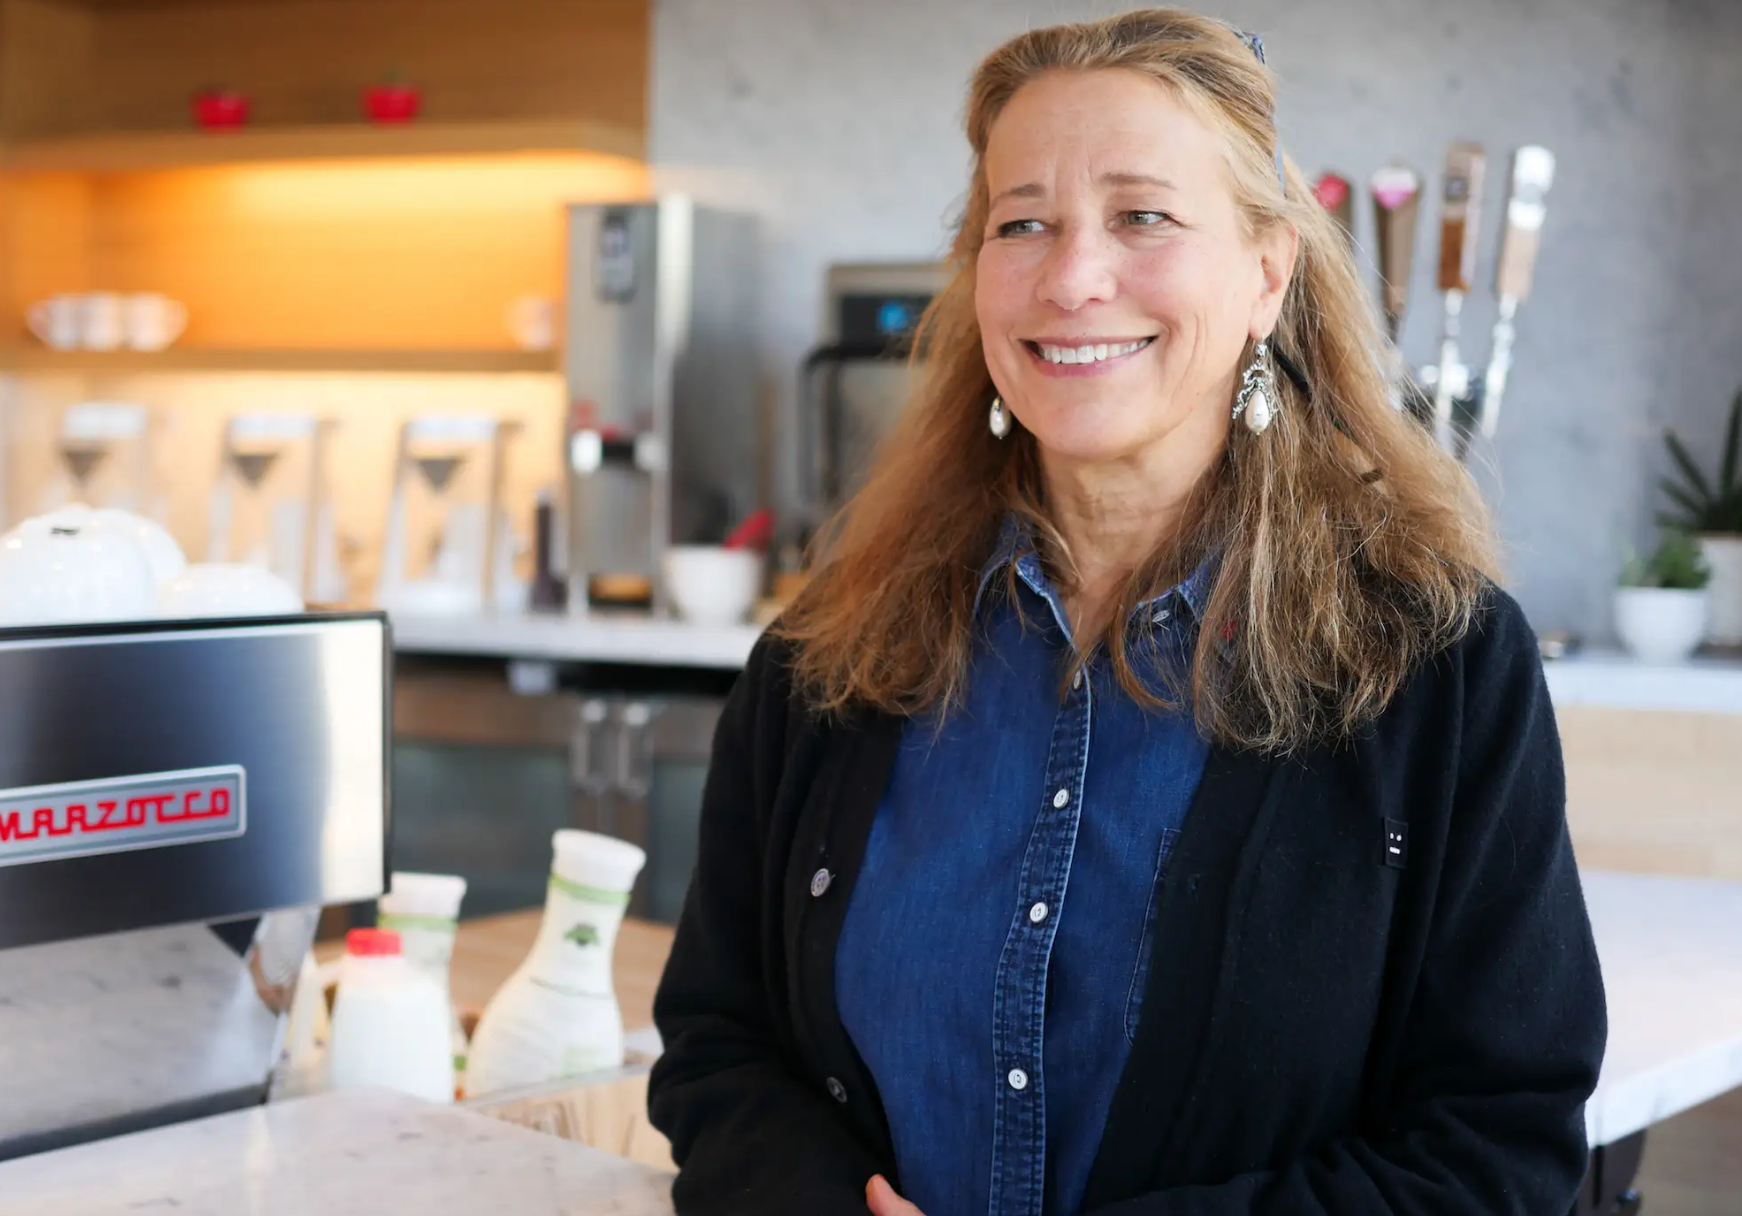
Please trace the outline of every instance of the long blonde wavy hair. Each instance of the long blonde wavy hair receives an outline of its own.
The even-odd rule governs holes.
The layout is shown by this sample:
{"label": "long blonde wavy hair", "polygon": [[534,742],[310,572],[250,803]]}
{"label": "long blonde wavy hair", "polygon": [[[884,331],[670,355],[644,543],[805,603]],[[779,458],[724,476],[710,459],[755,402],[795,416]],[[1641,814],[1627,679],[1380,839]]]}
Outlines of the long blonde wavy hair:
{"label": "long blonde wavy hair", "polygon": [[[965,127],[974,155],[971,183],[950,258],[951,277],[920,324],[919,385],[860,491],[825,531],[812,579],[775,628],[793,644],[794,680],[815,708],[833,713],[866,706],[905,716],[949,708],[961,701],[976,640],[975,604],[982,569],[1009,514],[1028,521],[1052,576],[1068,591],[1075,577],[1070,551],[1049,518],[1036,442],[1021,427],[1001,443],[985,424],[993,390],[975,311],[975,276],[989,205],[983,162],[991,127],[1017,90],[1043,73],[1120,69],[1157,80],[1224,136],[1232,189],[1252,235],[1282,223],[1298,232],[1297,260],[1271,340],[1302,372],[1311,396],[1282,376],[1280,414],[1262,435],[1233,426],[1225,456],[1199,481],[1181,528],[1130,575],[1100,636],[1079,641],[1078,665],[1096,644],[1104,646],[1126,692],[1149,705],[1188,703],[1204,736],[1226,745],[1279,753],[1350,736],[1380,713],[1414,667],[1468,630],[1495,562],[1489,519],[1466,471],[1391,403],[1383,367],[1388,351],[1345,237],[1286,157],[1286,193],[1278,180],[1273,77],[1236,33],[1218,21],[1182,11],[1152,8],[1101,21],[1034,30],[1010,40],[981,62],[971,81]],[[1126,622],[1139,603],[1165,589],[1212,551],[1219,563],[1189,666],[1161,692],[1137,670]]]}

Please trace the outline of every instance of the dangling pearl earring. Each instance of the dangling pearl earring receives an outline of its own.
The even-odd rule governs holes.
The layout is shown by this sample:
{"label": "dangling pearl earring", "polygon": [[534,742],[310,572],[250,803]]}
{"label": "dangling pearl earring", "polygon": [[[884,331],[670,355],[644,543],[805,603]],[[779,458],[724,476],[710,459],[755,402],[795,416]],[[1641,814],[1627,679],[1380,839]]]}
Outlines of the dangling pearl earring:
{"label": "dangling pearl earring", "polygon": [[1001,440],[1009,434],[1011,427],[1011,417],[1000,397],[995,396],[992,401],[989,412],[988,421],[989,428],[993,436]]}
{"label": "dangling pearl earring", "polygon": [[1267,359],[1269,350],[1267,341],[1261,340],[1255,346],[1251,363],[1243,370],[1241,386],[1232,408],[1232,418],[1239,419],[1244,412],[1246,426],[1255,435],[1262,434],[1274,419],[1278,410],[1279,400],[1276,383]]}

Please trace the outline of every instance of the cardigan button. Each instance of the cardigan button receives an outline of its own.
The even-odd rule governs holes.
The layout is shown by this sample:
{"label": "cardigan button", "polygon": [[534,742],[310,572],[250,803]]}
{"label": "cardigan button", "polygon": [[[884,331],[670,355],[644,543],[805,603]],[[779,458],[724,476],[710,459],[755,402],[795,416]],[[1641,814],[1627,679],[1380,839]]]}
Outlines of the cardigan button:
{"label": "cardigan button", "polygon": [[826,1083],[826,1087],[830,1095],[837,1103],[844,1104],[848,1101],[848,1094],[843,1084],[836,1077],[828,1077]]}
{"label": "cardigan button", "polygon": [[820,898],[828,891],[832,883],[833,877],[832,873],[826,868],[820,868],[812,876],[809,889],[812,898]]}

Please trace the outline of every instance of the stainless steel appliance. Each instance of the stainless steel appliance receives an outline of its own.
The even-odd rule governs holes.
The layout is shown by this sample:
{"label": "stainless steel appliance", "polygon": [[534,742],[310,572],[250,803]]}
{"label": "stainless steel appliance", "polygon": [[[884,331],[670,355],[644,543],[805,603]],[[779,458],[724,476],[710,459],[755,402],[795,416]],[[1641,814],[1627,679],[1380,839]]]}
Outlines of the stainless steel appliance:
{"label": "stainless steel appliance", "polygon": [[686,198],[672,196],[645,203],[575,205],[569,209],[564,360],[570,405],[566,434],[568,465],[569,606],[576,612],[601,603],[666,606],[659,576],[660,558],[670,544],[719,542],[735,516],[755,506],[760,458],[755,320],[756,228],[751,217],[698,207]]}
{"label": "stainless steel appliance", "polygon": [[857,491],[878,447],[899,416],[913,387],[910,354],[915,326],[933,297],[946,284],[946,267],[935,263],[837,264],[827,270],[822,344],[808,355],[801,370],[799,421],[800,486],[810,527],[820,523]]}
{"label": "stainless steel appliance", "polygon": [[466,915],[478,916],[541,905],[549,873],[551,833],[561,827],[581,827],[629,839],[647,849],[648,859],[632,895],[631,914],[663,922],[675,921],[694,865],[702,792],[715,728],[734,672],[582,663],[563,669],[560,688],[541,670],[545,690],[520,695],[503,677],[500,665],[402,656],[396,673],[394,775],[397,807],[393,855],[397,868],[459,874],[468,880]]}
{"label": "stainless steel appliance", "polygon": [[266,1096],[295,980],[320,905],[371,899],[382,891],[386,874],[388,689],[391,655],[384,618],[370,613],[225,622],[194,621],[0,630],[0,1052],[0,1159],[258,1103]]}

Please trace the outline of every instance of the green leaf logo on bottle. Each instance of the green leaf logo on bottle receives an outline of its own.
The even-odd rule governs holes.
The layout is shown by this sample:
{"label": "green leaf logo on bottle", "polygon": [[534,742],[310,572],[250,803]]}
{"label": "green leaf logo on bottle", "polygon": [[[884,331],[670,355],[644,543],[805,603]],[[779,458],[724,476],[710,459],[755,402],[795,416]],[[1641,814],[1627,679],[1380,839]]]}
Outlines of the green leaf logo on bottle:
{"label": "green leaf logo on bottle", "polygon": [[590,923],[582,922],[573,926],[564,936],[564,940],[571,942],[581,947],[593,946],[600,944],[600,935],[598,929]]}

